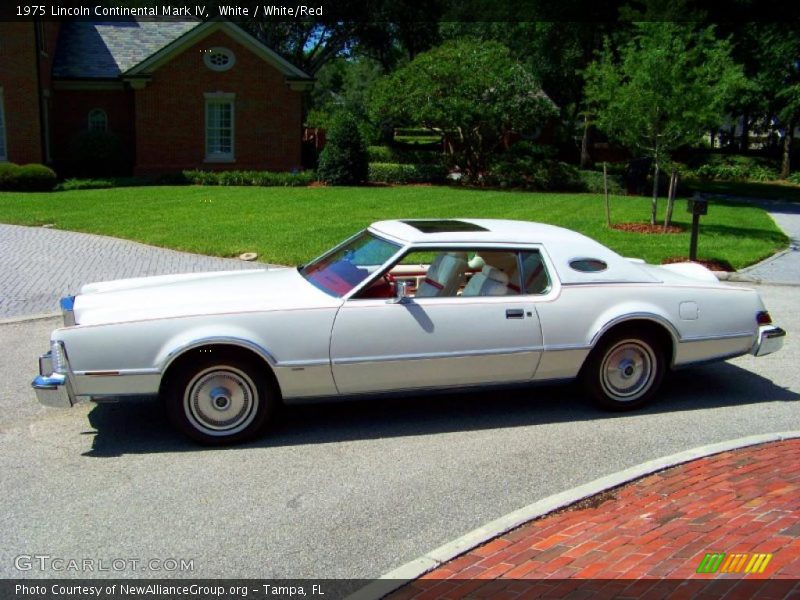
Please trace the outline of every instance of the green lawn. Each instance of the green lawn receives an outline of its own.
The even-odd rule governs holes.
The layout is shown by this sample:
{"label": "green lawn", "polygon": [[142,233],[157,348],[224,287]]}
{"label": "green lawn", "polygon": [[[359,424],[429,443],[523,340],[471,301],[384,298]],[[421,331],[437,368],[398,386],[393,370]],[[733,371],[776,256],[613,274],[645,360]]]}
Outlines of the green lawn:
{"label": "green lawn", "polygon": [[[531,220],[564,226],[584,233],[604,243],[625,256],[637,256],[656,263],[667,257],[688,255],[690,216],[686,213],[684,200],[676,202],[675,223],[687,226],[686,234],[648,235],[606,229],[602,197],[589,194],[552,194],[471,190],[445,187],[413,186],[402,187],[320,188],[186,187],[142,187],[43,193],[0,193],[0,222],[28,225],[52,224],[60,229],[98,233],[181,250],[221,256],[234,256],[246,251],[258,252],[260,261],[287,264],[301,264],[374,220],[409,217],[480,217]],[[788,244],[769,216],[760,209],[740,204],[714,202],[701,222],[699,257],[726,261],[737,269],[757,261]],[[613,222],[644,222],[648,218],[650,201],[646,198],[612,197]]]}

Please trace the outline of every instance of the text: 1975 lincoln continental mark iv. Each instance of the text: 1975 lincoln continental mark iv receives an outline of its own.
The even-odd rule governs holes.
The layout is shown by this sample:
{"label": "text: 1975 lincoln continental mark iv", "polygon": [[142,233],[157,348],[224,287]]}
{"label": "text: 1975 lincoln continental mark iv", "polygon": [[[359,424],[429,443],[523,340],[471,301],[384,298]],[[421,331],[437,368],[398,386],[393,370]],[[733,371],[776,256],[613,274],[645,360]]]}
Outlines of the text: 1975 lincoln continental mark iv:
{"label": "text: 1975 lincoln continental mark iv", "polygon": [[669,369],[751,353],[759,357],[781,349],[785,332],[774,324],[755,290],[721,284],[708,269],[691,263],[656,266],[623,257],[583,235],[550,225],[502,220],[459,219],[379,221],[303,267],[161,276],[88,284],[75,296],[61,300],[65,326],[52,332],[51,351],[39,358],[39,375],[32,384],[42,404],[69,407],[79,400],[160,394],[177,428],[202,443],[228,443],[248,438],[267,425],[277,403],[322,398],[577,379],[602,407],[614,410],[634,409],[653,397]]}

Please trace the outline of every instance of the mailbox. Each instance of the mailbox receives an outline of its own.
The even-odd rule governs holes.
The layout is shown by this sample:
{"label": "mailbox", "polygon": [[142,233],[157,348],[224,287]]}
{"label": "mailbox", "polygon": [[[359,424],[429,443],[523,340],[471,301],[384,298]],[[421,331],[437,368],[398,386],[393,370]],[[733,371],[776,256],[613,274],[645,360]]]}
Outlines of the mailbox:
{"label": "mailbox", "polygon": [[708,207],[708,201],[697,196],[693,198],[688,200],[687,205],[687,210],[690,214],[695,215],[707,215]]}

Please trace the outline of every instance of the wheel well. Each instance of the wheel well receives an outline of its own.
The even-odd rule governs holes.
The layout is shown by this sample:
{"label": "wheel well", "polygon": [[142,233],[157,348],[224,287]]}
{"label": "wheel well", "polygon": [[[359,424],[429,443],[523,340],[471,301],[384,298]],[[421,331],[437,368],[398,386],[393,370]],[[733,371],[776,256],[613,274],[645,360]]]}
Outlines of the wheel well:
{"label": "wheel well", "polygon": [[605,340],[611,335],[617,335],[621,332],[629,332],[632,334],[646,332],[655,337],[658,341],[664,353],[668,366],[671,365],[674,355],[674,341],[670,332],[665,326],[657,322],[646,319],[633,319],[616,324],[603,333],[594,345],[593,350],[601,346]]}
{"label": "wheel well", "polygon": [[182,353],[170,363],[162,377],[159,388],[159,396],[162,396],[169,383],[169,379],[185,365],[202,357],[204,358],[215,353],[227,359],[236,359],[250,362],[264,367],[264,372],[275,390],[279,392],[279,385],[270,364],[259,354],[247,348],[231,344],[209,344],[189,349]]}

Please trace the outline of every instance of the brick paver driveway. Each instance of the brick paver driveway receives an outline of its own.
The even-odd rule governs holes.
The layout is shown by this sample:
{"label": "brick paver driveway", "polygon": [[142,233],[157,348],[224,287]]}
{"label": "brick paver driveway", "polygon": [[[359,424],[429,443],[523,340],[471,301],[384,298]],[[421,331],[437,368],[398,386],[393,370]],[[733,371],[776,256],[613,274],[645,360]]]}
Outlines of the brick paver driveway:
{"label": "brick paver driveway", "polygon": [[60,297],[77,292],[82,284],[97,281],[172,273],[255,268],[265,268],[265,264],[244,262],[236,259],[223,259],[163,249],[109,237],[49,229],[0,224],[0,319],[55,312]]}

